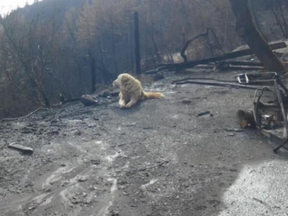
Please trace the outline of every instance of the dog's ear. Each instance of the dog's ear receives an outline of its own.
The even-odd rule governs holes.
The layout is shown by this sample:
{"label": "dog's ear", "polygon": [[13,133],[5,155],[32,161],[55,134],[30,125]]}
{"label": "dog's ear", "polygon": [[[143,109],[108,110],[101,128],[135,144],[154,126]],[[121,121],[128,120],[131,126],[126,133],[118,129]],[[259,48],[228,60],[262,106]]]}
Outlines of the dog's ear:
{"label": "dog's ear", "polygon": [[129,77],[125,76],[122,76],[121,79],[121,83],[124,83],[122,84],[129,82]]}

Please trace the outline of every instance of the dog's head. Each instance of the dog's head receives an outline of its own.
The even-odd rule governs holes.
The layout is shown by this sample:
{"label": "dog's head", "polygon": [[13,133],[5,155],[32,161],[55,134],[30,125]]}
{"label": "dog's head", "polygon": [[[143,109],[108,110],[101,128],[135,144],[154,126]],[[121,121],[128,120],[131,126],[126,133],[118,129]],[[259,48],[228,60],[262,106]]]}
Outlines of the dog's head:
{"label": "dog's head", "polygon": [[129,81],[129,79],[130,75],[128,74],[120,74],[117,78],[113,83],[113,86],[118,87],[122,86],[122,85],[128,81]]}

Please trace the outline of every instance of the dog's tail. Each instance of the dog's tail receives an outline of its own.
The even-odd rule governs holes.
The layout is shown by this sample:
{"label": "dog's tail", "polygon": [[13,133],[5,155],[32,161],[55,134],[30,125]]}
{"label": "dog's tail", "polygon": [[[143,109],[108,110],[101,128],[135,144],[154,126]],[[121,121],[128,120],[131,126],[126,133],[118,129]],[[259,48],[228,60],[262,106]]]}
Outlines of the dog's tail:
{"label": "dog's tail", "polygon": [[144,92],[144,98],[147,99],[157,99],[164,98],[164,95],[159,92]]}

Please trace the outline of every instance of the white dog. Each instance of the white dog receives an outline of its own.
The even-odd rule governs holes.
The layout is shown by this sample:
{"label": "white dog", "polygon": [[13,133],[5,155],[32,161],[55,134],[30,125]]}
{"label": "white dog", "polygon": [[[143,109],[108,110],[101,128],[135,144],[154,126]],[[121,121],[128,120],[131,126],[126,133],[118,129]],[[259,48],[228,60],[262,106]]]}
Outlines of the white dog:
{"label": "white dog", "polygon": [[142,88],[141,82],[129,74],[125,73],[119,75],[117,79],[113,82],[113,86],[116,86],[120,88],[120,92],[119,97],[120,98],[119,103],[120,108],[129,108],[134,105],[139,101],[141,101],[147,99],[155,99],[162,98],[165,96],[164,95],[158,92],[145,92]]}

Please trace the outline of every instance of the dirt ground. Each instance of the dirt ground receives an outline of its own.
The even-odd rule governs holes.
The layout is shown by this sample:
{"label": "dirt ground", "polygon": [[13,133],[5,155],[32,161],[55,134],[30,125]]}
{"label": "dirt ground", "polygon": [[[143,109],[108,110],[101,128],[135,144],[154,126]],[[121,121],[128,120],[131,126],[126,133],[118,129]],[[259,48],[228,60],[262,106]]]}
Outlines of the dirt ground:
{"label": "dirt ground", "polygon": [[[288,215],[288,186],[286,181],[288,172],[286,153],[274,154],[271,143],[252,129],[236,132],[228,130],[238,128],[236,117],[237,109],[251,109],[254,91],[250,90],[194,85],[177,86],[170,84],[173,80],[182,78],[188,75],[177,76],[170,74],[165,79],[149,85],[144,89],[161,91],[166,97],[160,100],[148,100],[129,110],[120,110],[116,102],[94,107],[85,107],[79,102],[64,105],[63,107],[51,110],[41,110],[30,117],[13,121],[0,122],[0,216],[7,216],[116,216],[191,216],[282,215]],[[195,70],[190,76],[229,79],[233,79],[236,72],[222,72]],[[34,155],[24,155],[7,147],[12,142],[34,148]],[[197,117],[198,113],[210,111],[211,115]]]}

